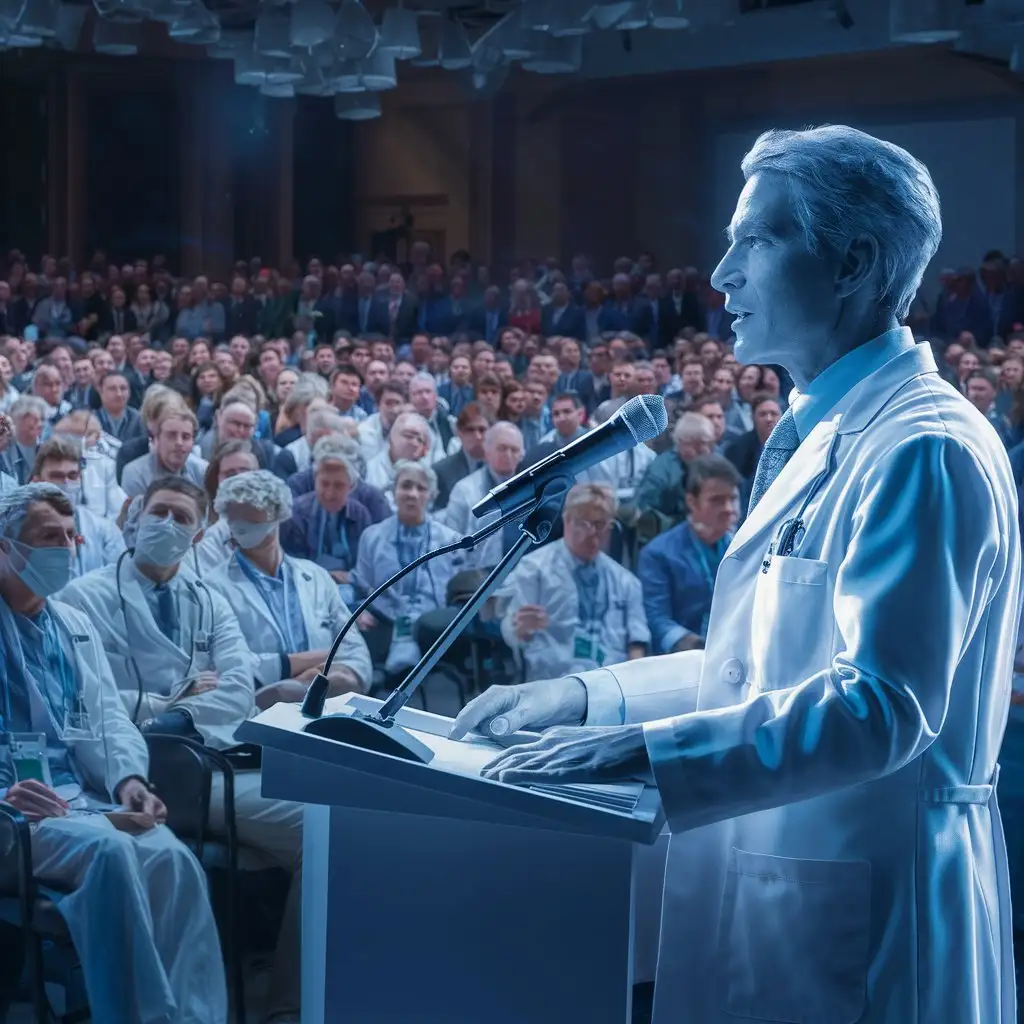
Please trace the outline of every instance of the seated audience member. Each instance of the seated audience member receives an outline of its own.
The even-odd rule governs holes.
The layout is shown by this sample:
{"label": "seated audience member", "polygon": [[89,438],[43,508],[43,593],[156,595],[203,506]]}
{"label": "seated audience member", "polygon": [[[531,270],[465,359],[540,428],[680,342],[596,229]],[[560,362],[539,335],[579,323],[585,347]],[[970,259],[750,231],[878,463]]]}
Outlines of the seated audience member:
{"label": "seated audience member", "polygon": [[274,467],[278,449],[272,442],[259,440],[256,436],[257,418],[256,408],[249,399],[249,392],[236,387],[223,398],[219,407],[215,413],[213,426],[200,439],[200,456],[208,460],[218,445],[229,440],[251,440],[253,445],[253,451],[260,463],[261,469]]}
{"label": "seated audience member", "polygon": [[687,412],[680,417],[673,431],[674,448],[657,456],[648,468],[636,491],[634,503],[641,512],[651,511],[665,518],[670,526],[687,514],[684,493],[688,463],[699,457],[712,454],[714,447],[714,428],[706,417],[694,412]]}
{"label": "seated audience member", "polygon": [[[614,455],[595,466],[589,473],[578,474],[578,482],[593,482],[607,482],[615,491],[620,502],[632,502],[636,491],[647,470],[656,458],[655,452],[646,444],[638,444]],[[594,427],[598,426],[608,420],[625,403],[622,399],[603,402],[594,413]]]}
{"label": "seated audience member", "polygon": [[552,429],[545,434],[538,445],[525,453],[521,468],[526,468],[535,464],[587,433],[587,412],[579,396],[571,391],[554,396],[551,405],[551,415]]}
{"label": "seated audience member", "polygon": [[192,547],[192,560],[188,563],[197,576],[205,580],[207,576],[229,559],[234,550],[227,522],[214,511],[216,494],[224,481],[242,473],[251,472],[261,468],[253,451],[252,440],[231,440],[221,444],[214,452],[204,478],[204,488],[211,511],[200,540]]}
{"label": "seated audience member", "polygon": [[78,410],[58,422],[53,432],[54,437],[74,438],[80,446],[82,454],[81,483],[81,505],[88,508],[93,514],[108,519],[117,520],[127,500],[127,495],[117,482],[115,457],[107,447],[97,416],[85,410]]}
{"label": "seated audience member", "polygon": [[352,419],[358,423],[368,418],[368,412],[359,404],[362,391],[363,377],[357,368],[348,363],[341,363],[332,375],[330,385],[330,402],[341,416]]}
{"label": "seated audience member", "polygon": [[506,643],[523,659],[527,680],[554,678],[643,657],[651,639],[645,616],[640,581],[604,553],[617,513],[617,500],[607,484],[575,484],[567,497],[563,514],[563,539],[526,554],[495,597],[502,615],[501,630]]}
{"label": "seated audience member", "polygon": [[304,421],[303,435],[278,452],[272,467],[275,474],[286,482],[294,473],[304,472],[312,467],[311,452],[317,441],[321,438],[342,430],[341,424],[346,421],[324,400],[316,399],[309,406]]}
{"label": "seated audience member", "polygon": [[391,507],[395,508],[394,495],[395,465],[400,461],[423,462],[424,466],[430,464],[429,453],[432,435],[425,419],[413,411],[401,414],[395,421],[389,433],[387,446],[366,463],[366,482],[384,492]]}
{"label": "seated audience member", "polygon": [[188,408],[181,396],[161,384],[152,384],[146,390],[139,411],[145,430],[145,436],[137,436],[122,443],[116,454],[116,469],[118,485],[122,484],[124,468],[127,464],[149,453],[152,449],[159,421],[168,408]]}
{"label": "seated audience member", "polygon": [[[235,550],[207,580],[207,584],[235,608],[242,633],[258,664],[256,670],[256,704],[261,710],[281,701],[302,701],[309,683],[322,667],[335,638],[349,618],[350,610],[340,598],[337,584],[326,570],[310,561],[284,554],[279,541],[279,527],[292,517],[292,495],[285,484],[267,471],[254,471],[231,477],[220,486],[214,506],[220,522],[226,523]],[[348,633],[330,670],[331,695],[369,689],[372,673],[369,654],[358,629]]]}
{"label": "seated audience member", "polygon": [[[218,934],[208,899],[206,875],[194,857],[163,824],[167,809],[149,787],[147,744],[125,713],[95,623],[78,609],[52,598],[70,579],[77,530],[71,504],[60,488],[34,483],[0,498],[0,631],[4,651],[6,700],[5,733],[46,733],[46,782],[18,778],[11,759],[0,768],[3,799],[32,821],[31,859],[35,879],[71,893],[55,905],[66,922],[81,964],[92,1020],[108,1022],[165,1021],[226,1022],[227,999]],[[106,814],[80,812],[112,806],[136,815],[137,835],[116,829]]]}
{"label": "seated audience member", "polygon": [[503,388],[500,379],[491,372],[477,379],[475,390],[477,402],[490,422],[493,423],[497,422],[504,395]]}
{"label": "seated audience member", "polygon": [[719,397],[713,391],[693,401],[691,411],[704,416],[711,424],[713,429],[714,447],[714,454],[722,454],[727,443],[724,438],[726,425],[725,415]]}
{"label": "seated audience member", "polygon": [[130,498],[143,494],[154,480],[176,475],[198,486],[202,485],[207,465],[206,461],[193,453],[197,424],[194,414],[182,403],[177,406],[168,405],[158,421],[153,450],[125,466],[121,482],[122,488]]}
{"label": "seated audience member", "polygon": [[38,366],[32,379],[31,394],[41,399],[47,406],[43,432],[44,438],[48,436],[48,432],[52,425],[72,411],[71,403],[64,399],[65,386],[59,368],[49,363],[44,363]]}
{"label": "seated audience member", "polygon": [[549,403],[549,389],[543,381],[529,381],[525,384],[526,396],[526,405],[519,422],[520,429],[523,435],[525,451],[529,452],[539,443],[541,439],[552,427]]}
{"label": "seated audience member", "polygon": [[419,373],[412,380],[409,387],[409,398],[414,411],[425,420],[430,431],[430,443],[426,459],[431,466],[453,452],[454,428],[454,420],[444,409],[439,407],[437,386],[432,376],[426,373]]}
{"label": "seated audience member", "polygon": [[281,408],[280,419],[284,421],[276,424],[277,431],[272,439],[281,449],[288,449],[291,444],[302,438],[306,428],[306,417],[311,408],[318,404],[326,405],[329,393],[328,383],[317,374],[302,373],[288,391]]}
{"label": "seated audience member", "polygon": [[111,371],[102,376],[98,385],[98,391],[100,398],[100,408],[95,411],[104,433],[114,440],[122,444],[135,439],[147,437],[145,425],[139,413],[128,405],[131,395],[131,386],[126,374],[119,371]]}
{"label": "seated audience member", "polygon": [[728,444],[725,451],[725,456],[736,468],[745,481],[752,482],[763,447],[782,412],[777,399],[765,393],[754,395],[751,403],[754,427]]}
{"label": "seated audience member", "polygon": [[450,362],[448,372],[448,379],[438,386],[438,397],[446,403],[450,415],[458,417],[465,406],[474,400],[474,390],[472,384],[472,365],[470,359],[464,355],[453,355]]}
{"label": "seated audience member", "polygon": [[396,420],[406,407],[407,399],[407,391],[400,384],[388,382],[381,387],[377,400],[377,412],[371,415],[359,425],[359,441],[364,461],[368,464],[377,454],[385,449],[390,432]]}
{"label": "seated audience member", "polygon": [[77,578],[92,570],[115,562],[125,548],[123,537],[113,522],[93,512],[82,503],[82,450],[80,442],[72,438],[57,436],[43,443],[37,452],[32,482],[55,485],[65,496],[71,505],[77,531],[75,556],[71,564],[72,577]]}
{"label": "seated audience member", "polygon": [[[397,511],[392,517],[367,529],[361,540],[353,582],[360,601],[401,569],[429,550],[457,542],[460,536],[426,515],[436,487],[433,471],[417,462],[400,462],[396,468],[395,492]],[[420,659],[420,651],[414,639],[414,623],[425,613],[445,607],[448,583],[465,561],[461,551],[435,559],[418,568],[395,587],[380,596],[359,621],[376,664],[382,666],[387,673],[397,673],[414,665]]]}
{"label": "seated audience member", "polygon": [[94,403],[98,405],[98,394],[95,388],[96,380],[95,371],[92,360],[86,355],[75,357],[73,364],[73,382],[66,394],[67,400],[73,410],[94,408]]}
{"label": "seated audience member", "polygon": [[489,425],[480,406],[473,401],[463,406],[456,420],[458,451],[432,466],[437,482],[437,494],[434,504],[435,513],[447,506],[452,488],[461,480],[481,467],[484,461],[484,439]]}
{"label": "seated audience member", "polygon": [[13,437],[0,454],[0,471],[13,478],[20,485],[27,483],[31,476],[48,412],[46,404],[42,399],[32,395],[26,395],[14,400],[8,414],[13,426]]}
{"label": "seated audience member", "polygon": [[734,466],[720,456],[713,455],[695,459],[688,467],[686,490],[687,520],[654,538],[640,551],[637,573],[641,582],[647,620],[653,636],[656,653],[668,653],[703,648],[707,632],[715,579],[738,519],[741,480]]}
{"label": "seated audience member", "polygon": [[361,537],[372,522],[368,509],[350,496],[360,479],[355,463],[349,456],[347,440],[328,436],[320,439],[314,449],[314,490],[294,500],[290,519],[282,525],[280,533],[281,546],[288,555],[309,560],[326,569],[339,587],[342,600],[347,604],[352,604],[350,573],[355,564]]}
{"label": "seated audience member", "polygon": [[[522,436],[518,428],[509,423],[499,422],[489,428],[484,438],[484,464],[454,485],[447,506],[436,518],[461,537],[480,531],[500,517],[500,512],[494,511],[479,519],[473,515],[472,509],[488,492],[515,474],[523,456]],[[467,552],[466,563],[468,567],[487,567],[496,565],[503,555],[503,533],[499,531],[480,543],[473,551]]]}
{"label": "seated audience member", "polygon": [[[358,442],[348,430],[340,430],[323,435],[328,436],[339,443],[340,450],[350,458],[360,475],[359,483],[353,488],[350,496],[367,509],[374,523],[383,521],[393,514],[386,494],[380,489],[369,484],[362,478],[365,468]],[[315,469],[311,465],[307,470],[294,474],[287,479],[287,484],[292,493],[294,499],[315,490]],[[340,424],[355,426],[354,422],[341,419]]]}
{"label": "seated audience member", "polygon": [[999,379],[996,371],[990,368],[973,371],[966,380],[966,395],[968,399],[989,422],[997,433],[1004,446],[1011,447],[1016,439],[1016,431],[1013,430],[1007,417],[999,412],[996,407],[996,400]]}

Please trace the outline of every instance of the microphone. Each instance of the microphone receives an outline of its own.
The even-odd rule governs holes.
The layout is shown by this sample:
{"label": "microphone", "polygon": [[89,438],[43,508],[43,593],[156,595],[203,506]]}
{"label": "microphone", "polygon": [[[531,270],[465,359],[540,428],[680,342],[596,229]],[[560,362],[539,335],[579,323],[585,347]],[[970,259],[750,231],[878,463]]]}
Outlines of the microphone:
{"label": "microphone", "polygon": [[545,483],[556,477],[574,477],[579,473],[620,453],[658,436],[666,429],[668,418],[663,399],[660,395],[640,395],[625,403],[609,420],[532,466],[520,472],[492,490],[472,508],[473,515],[480,519],[495,510],[507,514],[534,500]]}

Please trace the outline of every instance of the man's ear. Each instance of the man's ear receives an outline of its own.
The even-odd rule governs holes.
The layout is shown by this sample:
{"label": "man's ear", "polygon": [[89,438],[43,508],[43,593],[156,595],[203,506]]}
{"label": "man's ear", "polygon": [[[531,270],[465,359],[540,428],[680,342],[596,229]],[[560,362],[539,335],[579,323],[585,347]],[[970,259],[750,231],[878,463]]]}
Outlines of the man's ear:
{"label": "man's ear", "polygon": [[837,272],[836,285],[837,295],[845,298],[853,294],[865,285],[875,273],[879,260],[879,252],[876,240],[870,236],[859,236],[851,240]]}

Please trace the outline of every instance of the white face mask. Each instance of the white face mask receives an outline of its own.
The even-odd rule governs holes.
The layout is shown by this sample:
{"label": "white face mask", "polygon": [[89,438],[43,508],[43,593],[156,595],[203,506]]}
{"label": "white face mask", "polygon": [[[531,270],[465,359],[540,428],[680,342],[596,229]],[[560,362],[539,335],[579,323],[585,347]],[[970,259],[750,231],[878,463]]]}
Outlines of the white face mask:
{"label": "white face mask", "polygon": [[229,520],[228,524],[230,535],[241,550],[250,550],[257,547],[278,528],[278,522],[255,523],[238,520]]}
{"label": "white face mask", "polygon": [[140,563],[163,567],[173,566],[181,562],[191,547],[198,530],[196,528],[179,525],[170,517],[160,518],[147,514],[140,520],[136,536],[134,559]]}
{"label": "white face mask", "polygon": [[77,509],[81,503],[83,489],[81,481],[76,481],[57,485],[61,491],[65,494],[73,508]]}

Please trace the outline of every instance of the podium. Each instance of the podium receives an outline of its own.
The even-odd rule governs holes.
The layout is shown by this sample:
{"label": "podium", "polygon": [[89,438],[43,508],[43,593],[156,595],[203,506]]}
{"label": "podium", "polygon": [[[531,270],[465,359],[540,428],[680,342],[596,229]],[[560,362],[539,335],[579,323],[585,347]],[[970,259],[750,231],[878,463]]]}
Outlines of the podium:
{"label": "podium", "polygon": [[[630,1024],[633,979],[634,859],[638,850],[656,845],[665,822],[656,789],[616,787],[633,806],[627,810],[594,805],[581,789],[538,790],[479,778],[479,767],[502,749],[484,740],[457,743],[447,740],[451,719],[403,708],[394,719],[435,750],[434,762],[424,765],[303,733],[305,722],[297,705],[279,704],[239,727],[236,738],[263,746],[262,788],[264,796],[304,803],[302,950],[302,1024]],[[359,694],[329,700],[328,711],[375,710],[381,703]]]}

